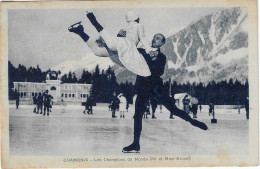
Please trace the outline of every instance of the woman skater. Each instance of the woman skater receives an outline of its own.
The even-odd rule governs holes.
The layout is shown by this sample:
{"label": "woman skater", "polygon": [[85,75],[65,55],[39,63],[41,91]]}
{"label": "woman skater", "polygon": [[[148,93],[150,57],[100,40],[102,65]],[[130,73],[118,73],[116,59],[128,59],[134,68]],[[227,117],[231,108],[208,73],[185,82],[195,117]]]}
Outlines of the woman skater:
{"label": "woman skater", "polygon": [[126,15],[126,20],[128,24],[128,25],[125,29],[120,31],[121,32],[119,35],[123,32],[125,32],[125,37],[119,37],[121,36],[115,37],[111,36],[98,22],[96,18],[92,12],[87,12],[87,16],[90,21],[99,33],[102,38],[110,50],[118,53],[118,56],[120,61],[126,69],[127,69],[138,75],[146,77],[151,75],[149,68],[145,60],[142,55],[138,52],[137,47],[140,41],[142,46],[145,50],[147,54],[148,53],[152,51],[158,49],[153,49],[148,43],[145,38],[144,31],[144,27],[143,25],[139,23],[139,17],[137,12],[135,11],[128,11]]}

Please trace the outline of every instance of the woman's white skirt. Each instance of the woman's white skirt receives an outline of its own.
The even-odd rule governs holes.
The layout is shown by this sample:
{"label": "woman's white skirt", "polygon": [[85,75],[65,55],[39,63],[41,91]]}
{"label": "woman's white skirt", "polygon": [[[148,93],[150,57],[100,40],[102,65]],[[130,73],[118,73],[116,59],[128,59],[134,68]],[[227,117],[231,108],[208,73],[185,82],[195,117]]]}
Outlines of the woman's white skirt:
{"label": "woman's white skirt", "polygon": [[135,43],[131,40],[124,37],[113,37],[113,39],[117,49],[118,57],[123,66],[130,71],[140,76],[142,76],[146,77],[151,75],[151,73],[147,63],[142,55],[138,51]]}

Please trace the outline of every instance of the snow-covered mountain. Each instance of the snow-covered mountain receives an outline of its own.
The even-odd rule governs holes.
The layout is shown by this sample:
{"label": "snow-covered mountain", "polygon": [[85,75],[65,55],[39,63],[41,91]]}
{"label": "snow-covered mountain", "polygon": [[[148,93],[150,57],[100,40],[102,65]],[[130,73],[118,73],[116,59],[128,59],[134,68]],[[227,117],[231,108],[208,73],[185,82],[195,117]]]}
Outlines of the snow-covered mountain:
{"label": "snow-covered mountain", "polygon": [[56,71],[60,70],[62,74],[68,74],[71,70],[71,72],[75,72],[76,76],[79,77],[81,76],[83,69],[90,71],[94,71],[97,65],[99,65],[99,67],[102,71],[102,69],[106,70],[110,65],[111,67],[115,64],[108,58],[100,57],[98,57],[91,53],[89,53],[81,58],[81,59],[76,60],[72,60],[64,62],[63,63],[52,68],[51,69]]}
{"label": "snow-covered mountain", "polygon": [[[227,8],[229,9],[224,9],[195,21],[186,27],[176,29],[167,33],[166,43],[161,50],[167,57],[167,62],[163,79],[167,80],[170,78],[180,83],[193,82],[200,82],[207,83],[212,80],[218,81],[225,80],[234,79],[244,82],[248,77],[248,32],[247,25],[248,19],[247,12],[240,8]],[[55,67],[55,70],[61,70],[62,73],[67,73],[70,71],[80,72],[84,68],[90,71],[93,70],[98,63],[101,69],[106,69],[110,64],[115,71],[118,82],[127,81],[134,81],[136,76],[132,73],[116,65],[107,58],[100,58],[90,53],[88,56],[84,56],[81,60],[69,61]]]}
{"label": "snow-covered mountain", "polygon": [[206,83],[212,80],[219,81],[232,78],[244,82],[248,77],[248,34],[247,25],[248,19],[247,12],[242,10],[241,8],[228,8],[230,9],[225,9],[211,15],[206,16],[176,33],[168,37],[166,43],[161,50],[167,57],[167,67],[164,76],[165,79],[171,78],[180,83],[191,82],[202,82]]}

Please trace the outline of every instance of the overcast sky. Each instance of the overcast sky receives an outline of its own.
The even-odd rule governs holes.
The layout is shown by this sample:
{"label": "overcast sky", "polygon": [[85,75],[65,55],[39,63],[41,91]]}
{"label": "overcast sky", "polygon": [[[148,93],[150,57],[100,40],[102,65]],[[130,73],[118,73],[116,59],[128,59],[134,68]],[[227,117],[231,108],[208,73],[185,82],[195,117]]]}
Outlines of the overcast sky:
{"label": "overcast sky", "polygon": [[[99,36],[94,28],[87,19],[85,9],[54,9],[50,10],[42,9],[25,9],[8,10],[8,16],[9,40],[9,59],[16,67],[19,63],[28,66],[32,66],[36,67],[37,63],[44,70],[52,67],[69,60],[79,59],[87,54],[91,52],[85,43],[76,35],[68,31],[68,27],[72,24],[82,20],[86,33],[93,37]],[[157,33],[167,34],[173,30],[186,26],[202,17],[220,10],[222,8],[157,8],[153,9],[137,9],[140,17],[140,22],[145,26],[145,33],[148,40],[151,40],[154,34]],[[130,9],[95,9],[93,11],[99,21],[111,34],[116,35],[120,29],[126,26],[125,13]]]}

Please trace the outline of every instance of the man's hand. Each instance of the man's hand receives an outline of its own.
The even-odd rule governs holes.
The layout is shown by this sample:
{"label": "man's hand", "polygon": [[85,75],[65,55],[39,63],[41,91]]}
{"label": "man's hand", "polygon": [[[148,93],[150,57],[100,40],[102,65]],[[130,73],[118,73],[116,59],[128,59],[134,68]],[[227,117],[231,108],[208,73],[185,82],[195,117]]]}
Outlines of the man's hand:
{"label": "man's hand", "polygon": [[117,35],[117,37],[126,37],[126,30],[125,32],[122,28]]}

